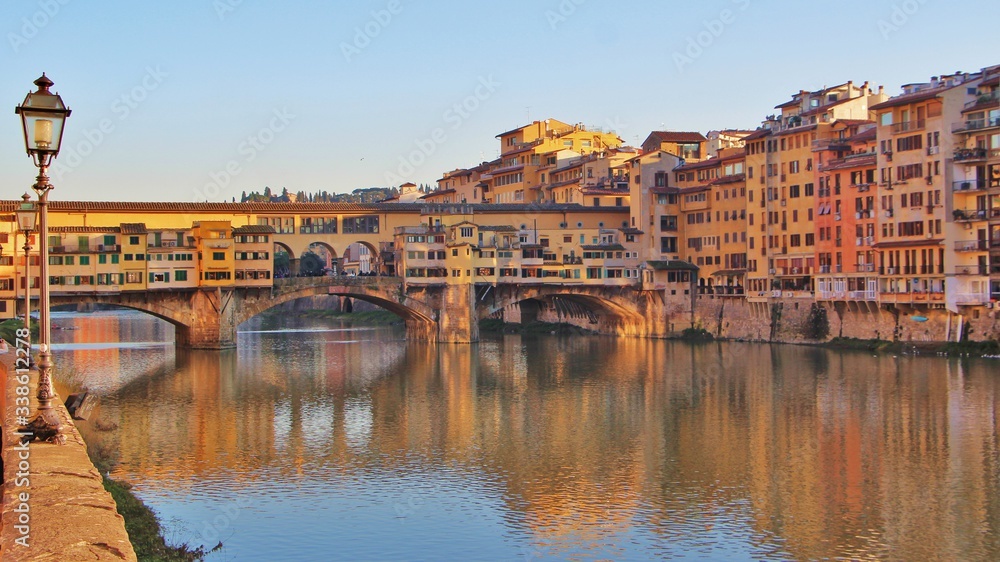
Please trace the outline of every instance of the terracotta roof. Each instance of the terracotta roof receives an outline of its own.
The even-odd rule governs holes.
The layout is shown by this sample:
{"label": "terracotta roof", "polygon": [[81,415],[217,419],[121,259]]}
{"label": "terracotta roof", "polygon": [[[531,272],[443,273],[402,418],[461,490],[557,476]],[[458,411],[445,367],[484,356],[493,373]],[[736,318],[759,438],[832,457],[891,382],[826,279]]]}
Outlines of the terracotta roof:
{"label": "terracotta roof", "polygon": [[948,87],[939,87],[919,91],[894,97],[884,102],[872,106],[868,109],[877,111],[878,110],[891,108],[927,100],[935,98],[941,93],[950,88]]}
{"label": "terracotta roof", "polygon": [[233,235],[252,234],[274,234],[276,231],[271,225],[245,225],[233,229]]}
{"label": "terracotta roof", "polygon": [[744,182],[745,180],[745,174],[733,174],[735,175],[724,176],[716,179],[711,182],[710,181],[710,185],[724,185],[726,184]]}
{"label": "terracotta roof", "polygon": [[876,127],[872,127],[845,139],[846,142],[865,142],[877,139],[877,131]]}
{"label": "terracotta roof", "polygon": [[574,184],[578,184],[582,178],[572,178],[572,179],[556,182],[552,182],[548,184],[543,186],[546,189],[550,189]]}
{"label": "terracotta roof", "polygon": [[714,167],[718,167],[720,164],[720,159],[714,158],[698,162],[682,165],[673,169],[673,171],[682,172]]}
{"label": "terracotta roof", "polygon": [[709,190],[711,186],[707,185],[702,185],[700,186],[696,186],[678,189],[678,193],[682,194],[697,193],[703,191]]}
{"label": "terracotta roof", "polygon": [[121,227],[103,226],[57,226],[55,227],[49,227],[49,231],[55,233],[121,233]]}
{"label": "terracotta roof", "polygon": [[984,87],[995,86],[1000,86],[1000,73],[992,78],[983,81],[980,86]]}
{"label": "terracotta roof", "polygon": [[790,100],[779,105],[775,106],[775,109],[781,109],[791,107],[795,107],[800,105],[802,101],[800,97],[799,99],[794,98]]}
{"label": "terracotta roof", "polygon": [[609,244],[587,245],[583,245],[580,247],[584,250],[601,250],[618,251],[622,251],[626,248],[620,244]]}
{"label": "terracotta roof", "polygon": [[124,234],[143,234],[147,232],[145,223],[121,223],[121,232]]}
{"label": "terracotta roof", "polygon": [[774,132],[770,129],[764,128],[760,128],[755,131],[742,139],[745,141],[757,140],[755,139],[763,138],[772,134]]}
{"label": "terracotta roof", "polygon": [[817,124],[809,124],[805,125],[802,125],[791,128],[787,128],[782,130],[775,133],[778,136],[796,134],[807,131],[815,130],[817,128]]}
{"label": "terracotta roof", "polygon": [[643,234],[643,231],[640,230],[634,227],[627,227],[623,228],[619,228],[618,230],[625,234]]}
{"label": "terracotta roof", "polygon": [[702,142],[707,141],[707,138],[699,132],[675,131],[652,131],[643,143],[644,144],[652,139],[658,142],[668,142],[685,143]]}
{"label": "terracotta roof", "polygon": [[875,124],[875,122],[871,120],[865,119],[837,119],[833,124],[842,124],[848,126],[860,125],[865,124]]}
{"label": "terracotta roof", "polygon": [[826,111],[830,108],[851,101],[859,99],[857,98],[852,98],[848,97],[848,98],[841,99],[809,110],[800,115],[804,117],[820,114]]}
{"label": "terracotta roof", "polygon": [[526,125],[521,126],[499,134],[494,137],[497,138],[518,132],[534,124],[534,122]]}
{"label": "terracotta roof", "polygon": [[450,189],[436,190],[431,192],[424,195],[419,198],[421,199],[426,199],[441,195],[445,195],[457,192],[454,188],[448,188]]}

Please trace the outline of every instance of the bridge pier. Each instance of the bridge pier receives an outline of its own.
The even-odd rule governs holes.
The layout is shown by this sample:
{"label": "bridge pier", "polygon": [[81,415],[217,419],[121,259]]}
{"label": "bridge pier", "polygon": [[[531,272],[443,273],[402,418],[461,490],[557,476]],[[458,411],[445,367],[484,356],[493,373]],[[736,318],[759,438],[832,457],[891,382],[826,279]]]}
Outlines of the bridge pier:
{"label": "bridge pier", "polygon": [[476,303],[475,286],[469,282],[468,284],[447,284],[441,290],[439,312],[437,321],[438,327],[437,341],[447,343],[473,343],[479,341],[479,329]]}
{"label": "bridge pier", "polygon": [[175,324],[175,341],[177,346],[183,348],[213,350],[236,348],[236,326],[235,306],[232,290],[215,289],[192,292],[187,315],[189,320],[184,324]]}

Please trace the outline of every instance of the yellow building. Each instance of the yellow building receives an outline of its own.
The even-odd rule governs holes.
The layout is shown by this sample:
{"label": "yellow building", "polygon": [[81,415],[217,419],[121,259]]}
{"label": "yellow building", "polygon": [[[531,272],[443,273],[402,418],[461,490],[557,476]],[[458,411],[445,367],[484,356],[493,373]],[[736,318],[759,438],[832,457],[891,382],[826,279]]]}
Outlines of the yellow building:
{"label": "yellow building", "polygon": [[[947,305],[957,312],[957,294],[976,295],[975,301],[960,304],[983,304],[988,298],[988,275],[985,251],[953,251],[955,242],[961,240],[975,241],[977,231],[987,232],[988,219],[985,212],[976,212],[977,192],[959,189],[949,199],[949,172],[945,158],[954,153],[955,143],[952,127],[961,121],[961,112],[969,98],[968,89],[975,91],[981,77],[969,80],[964,74],[934,78],[931,82],[905,85],[903,94],[872,107],[877,113],[879,150],[878,158],[881,207],[879,240],[876,245],[880,263],[880,301],[890,303]],[[946,301],[946,286],[951,284],[951,294]]]}
{"label": "yellow building", "polygon": [[123,291],[145,291],[147,287],[146,267],[147,241],[147,231],[145,223],[124,223],[120,226],[122,238],[121,248],[122,256],[122,272],[124,280]]}
{"label": "yellow building", "polygon": [[264,225],[245,225],[233,229],[235,271],[234,275],[235,285],[242,287],[269,287],[273,285],[272,276],[273,263],[274,231],[272,227]]}
{"label": "yellow building", "polygon": [[707,158],[706,146],[707,140],[705,136],[698,132],[664,131],[652,131],[641,146],[644,153],[649,153],[661,151],[683,158],[686,162],[691,163]]}
{"label": "yellow building", "polygon": [[199,221],[194,223],[193,232],[197,249],[200,286],[205,287],[229,287],[234,286],[235,260],[235,252],[234,241],[231,236],[232,229],[230,221]]}

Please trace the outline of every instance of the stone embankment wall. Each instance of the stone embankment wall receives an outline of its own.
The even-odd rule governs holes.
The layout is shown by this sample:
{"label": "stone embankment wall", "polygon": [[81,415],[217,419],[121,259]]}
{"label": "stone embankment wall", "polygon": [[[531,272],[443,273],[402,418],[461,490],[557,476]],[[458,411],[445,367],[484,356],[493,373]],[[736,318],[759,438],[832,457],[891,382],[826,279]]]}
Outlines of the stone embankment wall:
{"label": "stone embankment wall", "polygon": [[[31,442],[25,449],[15,433],[16,384],[13,378],[13,348],[10,353],[0,356],[0,373],[8,383],[3,398],[3,478],[2,525],[0,529],[0,561],[40,560],[67,561],[136,561],[136,556],[113,498],[103,487],[103,479],[87,456],[87,446],[58,396],[53,401],[53,407],[61,419],[65,444]],[[37,373],[32,371],[30,381],[35,384]],[[33,383],[29,388],[33,398],[36,391]],[[36,401],[32,398],[31,411],[35,411]]]}
{"label": "stone embankment wall", "polygon": [[[819,303],[826,309],[830,338],[838,337],[905,342],[932,342],[959,341],[964,330],[969,340],[976,341],[997,340],[1000,335],[1000,317],[995,310],[983,309],[960,315],[941,309],[923,310],[871,303],[840,303]],[[753,303],[740,298],[699,296],[696,300],[692,322],[694,327],[705,329],[716,337],[746,340],[791,342],[808,341],[804,335],[812,301],[804,299],[774,299],[768,302]]]}

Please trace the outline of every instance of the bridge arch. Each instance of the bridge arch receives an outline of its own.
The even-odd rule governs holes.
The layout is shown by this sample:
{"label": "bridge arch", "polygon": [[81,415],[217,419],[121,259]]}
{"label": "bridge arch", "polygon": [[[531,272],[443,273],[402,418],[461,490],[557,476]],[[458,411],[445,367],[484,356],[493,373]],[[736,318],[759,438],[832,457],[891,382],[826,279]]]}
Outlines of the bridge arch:
{"label": "bridge arch", "polygon": [[663,309],[655,305],[663,303],[645,302],[651,299],[651,295],[635,291],[629,287],[579,286],[536,286],[511,284],[498,286],[491,302],[487,297],[477,308],[477,317],[484,319],[511,306],[527,301],[542,303],[558,317],[583,318],[595,331],[620,335],[641,336],[657,335],[663,331],[657,324],[663,324],[656,312]]}
{"label": "bridge arch", "polygon": [[362,277],[358,278],[344,278],[309,277],[283,280],[277,280],[273,290],[263,290],[256,292],[248,292],[240,296],[235,311],[234,323],[238,325],[278,305],[305,297],[325,295],[348,297],[372,303],[400,316],[404,320],[409,337],[434,341],[436,337],[436,327],[439,313],[433,306],[409,296],[399,290],[400,286],[398,279]]}
{"label": "bridge arch", "polygon": [[219,324],[224,321],[221,315],[203,314],[206,306],[220,309],[224,307],[222,293],[196,290],[195,291],[152,293],[137,293],[61,295],[55,294],[50,297],[51,306],[90,304],[104,304],[143,312],[169,323],[175,327],[175,344],[184,347],[198,347],[198,340],[205,338],[205,333],[215,331],[215,337],[211,336],[207,339],[220,339],[222,347],[230,347],[235,343],[219,337]]}

